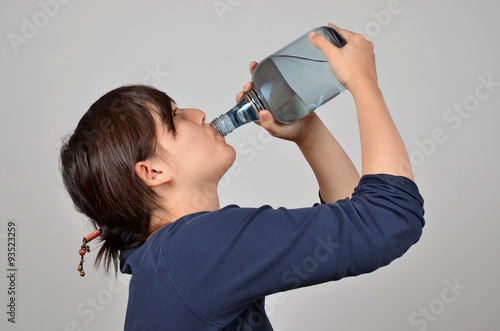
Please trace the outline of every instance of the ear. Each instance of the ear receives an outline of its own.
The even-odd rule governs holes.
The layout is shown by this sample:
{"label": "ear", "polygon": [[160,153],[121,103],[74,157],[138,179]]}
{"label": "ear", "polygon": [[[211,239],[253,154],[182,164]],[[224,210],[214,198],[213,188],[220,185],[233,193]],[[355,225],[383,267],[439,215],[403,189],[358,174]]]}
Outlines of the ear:
{"label": "ear", "polygon": [[152,187],[158,186],[169,182],[173,179],[165,164],[159,163],[155,164],[150,159],[145,161],[141,161],[136,163],[134,168],[135,172],[139,177],[147,186]]}

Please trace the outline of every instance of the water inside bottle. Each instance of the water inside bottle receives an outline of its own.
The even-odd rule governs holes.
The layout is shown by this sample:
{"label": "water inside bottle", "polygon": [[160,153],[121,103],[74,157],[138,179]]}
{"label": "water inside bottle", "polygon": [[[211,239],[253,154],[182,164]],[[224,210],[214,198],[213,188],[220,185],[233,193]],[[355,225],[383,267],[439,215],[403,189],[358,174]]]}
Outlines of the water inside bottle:
{"label": "water inside bottle", "polygon": [[263,60],[259,65],[260,69],[255,71],[254,82],[254,89],[260,91],[260,96],[263,100],[267,109],[271,111],[276,121],[283,123],[291,123],[305,116],[340,93],[344,89],[332,73],[327,60],[319,60],[289,55],[274,55]]}

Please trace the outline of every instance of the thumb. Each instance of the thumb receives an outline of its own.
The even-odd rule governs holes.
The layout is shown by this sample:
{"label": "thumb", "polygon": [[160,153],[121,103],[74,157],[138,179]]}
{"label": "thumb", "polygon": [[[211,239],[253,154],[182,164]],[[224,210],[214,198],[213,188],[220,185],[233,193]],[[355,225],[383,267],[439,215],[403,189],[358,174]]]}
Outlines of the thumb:
{"label": "thumb", "polygon": [[278,135],[281,130],[281,125],[275,122],[272,114],[267,110],[261,110],[259,113],[260,121],[260,125],[266,130],[273,136],[274,136]]}
{"label": "thumb", "polygon": [[317,33],[313,31],[309,33],[308,38],[311,44],[315,47],[322,51],[325,55],[329,53],[334,52],[339,48],[333,45],[330,41],[320,34]]}
{"label": "thumb", "polygon": [[272,114],[267,110],[261,110],[259,113],[260,123],[263,128],[268,129],[273,125],[274,122]]}

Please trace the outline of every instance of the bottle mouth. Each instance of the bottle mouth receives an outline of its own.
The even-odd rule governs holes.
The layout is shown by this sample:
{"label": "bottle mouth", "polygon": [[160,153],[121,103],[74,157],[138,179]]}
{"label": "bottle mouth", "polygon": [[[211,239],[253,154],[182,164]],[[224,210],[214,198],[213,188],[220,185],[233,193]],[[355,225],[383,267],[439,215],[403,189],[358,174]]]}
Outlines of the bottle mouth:
{"label": "bottle mouth", "polygon": [[230,133],[235,129],[235,127],[228,115],[224,114],[214,119],[210,124],[210,125],[217,133],[218,134],[222,136],[225,136]]}
{"label": "bottle mouth", "polygon": [[249,90],[232,110],[225,114],[223,114],[213,120],[210,125],[220,136],[225,136],[233,131],[237,127],[249,122],[259,120],[258,114],[260,110],[265,109],[262,100],[254,90]]}

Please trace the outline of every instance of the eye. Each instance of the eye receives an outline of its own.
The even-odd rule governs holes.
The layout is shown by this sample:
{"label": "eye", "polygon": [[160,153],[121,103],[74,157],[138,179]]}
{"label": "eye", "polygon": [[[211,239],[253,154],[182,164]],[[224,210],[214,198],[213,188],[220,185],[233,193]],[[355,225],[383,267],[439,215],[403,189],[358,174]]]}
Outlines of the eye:
{"label": "eye", "polygon": [[177,115],[178,108],[174,108],[172,111],[172,117],[178,116]]}

